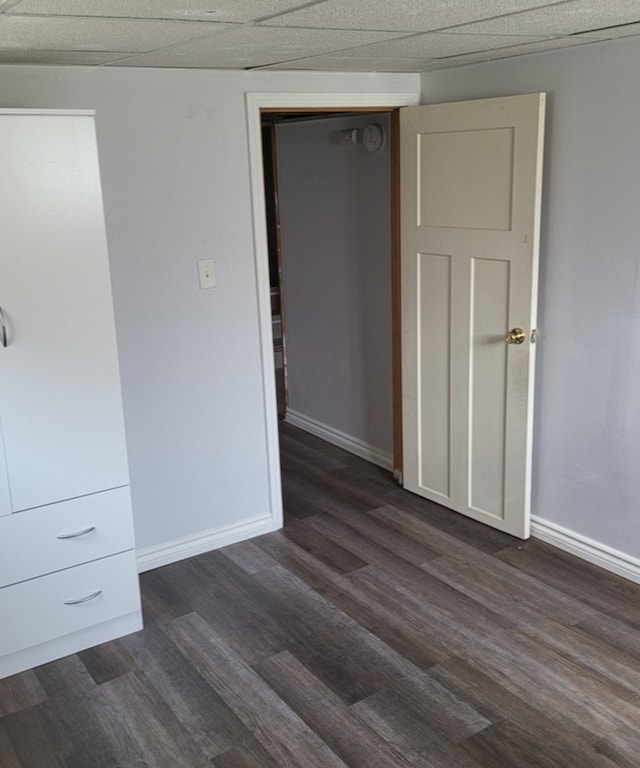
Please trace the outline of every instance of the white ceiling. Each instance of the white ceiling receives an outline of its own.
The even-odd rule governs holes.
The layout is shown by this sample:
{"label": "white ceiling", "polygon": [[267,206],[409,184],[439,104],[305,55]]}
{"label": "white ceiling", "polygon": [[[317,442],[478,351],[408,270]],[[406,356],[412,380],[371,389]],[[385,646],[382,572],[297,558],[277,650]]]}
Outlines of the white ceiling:
{"label": "white ceiling", "polygon": [[631,36],[640,36],[640,0],[425,0],[185,0],[0,0],[0,63],[110,66],[401,72],[418,72]]}

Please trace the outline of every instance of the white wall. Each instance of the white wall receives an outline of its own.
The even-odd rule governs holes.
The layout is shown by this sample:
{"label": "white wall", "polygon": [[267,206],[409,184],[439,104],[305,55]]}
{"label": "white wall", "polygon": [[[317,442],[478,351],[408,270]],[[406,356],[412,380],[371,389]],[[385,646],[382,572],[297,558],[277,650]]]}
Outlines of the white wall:
{"label": "white wall", "polygon": [[549,93],[542,235],[538,363],[535,432],[533,514],[634,557],[640,557],[640,207],[640,101],[637,97],[640,47],[634,38],[423,75],[423,103],[542,91]]}
{"label": "white wall", "polygon": [[345,146],[337,143],[340,130],[355,128],[361,133],[368,123],[378,123],[388,136],[388,115],[332,118],[276,125],[280,222],[287,355],[289,410],[343,433],[390,457],[392,450],[391,255],[389,142],[377,153],[367,152],[361,144]]}
{"label": "white wall", "polygon": [[[267,73],[27,67],[0,66],[0,106],[30,108],[91,108],[96,110],[113,285],[138,548],[148,551],[270,514],[263,389],[260,355],[246,121],[244,95],[248,91],[419,91],[418,75],[325,75],[301,73]],[[205,292],[197,290],[196,259],[214,257],[218,288]]]}

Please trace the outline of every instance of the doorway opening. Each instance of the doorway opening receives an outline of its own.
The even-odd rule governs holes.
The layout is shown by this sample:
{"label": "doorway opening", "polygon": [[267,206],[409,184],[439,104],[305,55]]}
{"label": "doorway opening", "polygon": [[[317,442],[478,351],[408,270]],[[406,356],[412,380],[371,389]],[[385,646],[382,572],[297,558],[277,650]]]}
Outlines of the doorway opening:
{"label": "doorway opening", "polygon": [[[391,468],[393,381],[392,377],[391,258],[391,184],[390,117],[388,112],[262,112],[262,141],[271,306],[278,417],[386,467]],[[287,355],[287,327],[291,328],[291,356]],[[293,364],[290,397],[288,360]]]}
{"label": "doorway opening", "polygon": [[268,112],[261,114],[276,393],[279,418],[386,469],[393,469],[393,390],[392,249],[391,190],[396,181],[392,176],[389,112]]}
{"label": "doorway opening", "polygon": [[[247,94],[247,108],[251,167],[256,263],[258,282],[267,443],[270,472],[270,487],[274,530],[282,526],[282,505],[278,451],[278,419],[276,379],[276,353],[274,346],[271,276],[274,270],[270,268],[267,213],[263,135],[263,118],[269,114],[294,114],[299,118],[318,118],[318,112],[335,116],[369,113],[388,113],[389,125],[389,139],[391,151],[390,176],[391,180],[389,216],[392,220],[391,250],[397,254],[399,237],[397,202],[398,147],[397,132],[399,107],[418,104],[418,94]],[[398,283],[394,288],[394,324],[397,338],[393,345],[394,391],[399,383],[400,366],[399,333],[399,293],[399,259],[395,258],[390,282]],[[401,406],[400,393],[398,388],[394,398],[393,437],[394,468],[399,468],[401,460]],[[286,335],[286,314],[284,324]]]}

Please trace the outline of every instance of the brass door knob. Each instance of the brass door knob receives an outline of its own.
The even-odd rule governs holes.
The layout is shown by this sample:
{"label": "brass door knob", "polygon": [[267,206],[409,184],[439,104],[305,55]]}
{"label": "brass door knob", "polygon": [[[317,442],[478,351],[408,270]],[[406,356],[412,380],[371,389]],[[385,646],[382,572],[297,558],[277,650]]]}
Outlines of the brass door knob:
{"label": "brass door knob", "polygon": [[525,342],[526,336],[526,332],[521,328],[517,327],[509,331],[505,336],[505,342],[508,344],[521,344]]}

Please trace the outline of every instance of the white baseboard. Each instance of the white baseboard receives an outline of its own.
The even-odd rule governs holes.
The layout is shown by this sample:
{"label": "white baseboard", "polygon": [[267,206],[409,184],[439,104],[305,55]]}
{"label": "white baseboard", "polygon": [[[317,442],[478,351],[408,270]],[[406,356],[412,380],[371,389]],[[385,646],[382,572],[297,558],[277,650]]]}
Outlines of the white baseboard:
{"label": "white baseboard", "polygon": [[275,530],[272,516],[262,516],[224,527],[202,532],[194,536],[174,540],[161,545],[137,550],[137,567],[139,573],[157,568],[171,563],[207,552]]}
{"label": "white baseboard", "polygon": [[393,470],[392,455],[363,441],[305,415],[295,411],[287,410],[285,418],[285,422],[297,427],[368,461],[388,470]]}
{"label": "white baseboard", "polygon": [[[228,526],[203,532],[194,536],[181,538],[161,545],[137,550],[137,568],[140,573],[276,530],[271,516],[261,516]],[[531,536],[640,585],[640,560],[551,522],[532,516],[531,523]],[[298,414],[289,412],[286,419],[290,423],[350,452],[387,469],[391,469],[391,456],[340,432]]]}
{"label": "white baseboard", "polygon": [[553,545],[582,559],[636,583],[640,583],[640,560],[625,554],[587,537],[545,520],[532,516],[531,527],[532,536]]}

